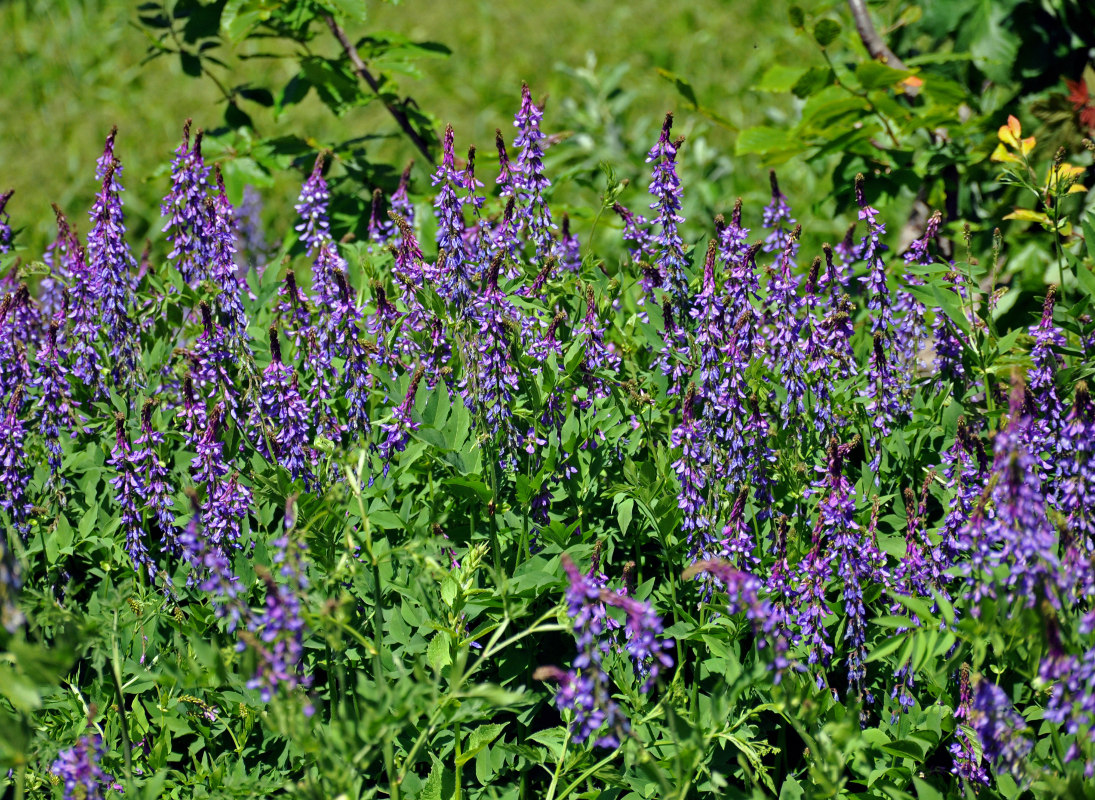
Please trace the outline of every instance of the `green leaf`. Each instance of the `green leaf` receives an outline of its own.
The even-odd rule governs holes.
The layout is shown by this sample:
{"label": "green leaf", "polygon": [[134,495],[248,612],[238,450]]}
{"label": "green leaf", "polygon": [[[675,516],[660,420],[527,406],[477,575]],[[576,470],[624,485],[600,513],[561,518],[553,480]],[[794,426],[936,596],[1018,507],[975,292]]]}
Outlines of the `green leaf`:
{"label": "green leaf", "polygon": [[632,520],[634,505],[634,500],[628,497],[617,504],[617,518],[620,529],[622,535],[626,535],[629,526]]}
{"label": "green leaf", "polygon": [[813,34],[815,41],[823,48],[825,48],[838,38],[842,29],[840,23],[831,19],[822,19],[814,27]]}
{"label": "green leaf", "polygon": [[803,28],[805,24],[805,14],[802,8],[796,5],[791,7],[788,11],[788,18],[791,25],[796,28]]}
{"label": "green leaf", "polygon": [[504,728],[502,724],[493,723],[479,726],[470,733],[467,742],[466,748],[455,761],[457,767],[461,766],[472,758],[492,741],[499,736]]}
{"label": "green leaf", "polygon": [[834,82],[836,76],[829,67],[814,67],[802,74],[791,89],[793,94],[801,99],[808,97],[819,91]]}
{"label": "green leaf", "polygon": [[440,761],[435,760],[430,773],[424,785],[422,790],[418,796],[418,800],[442,800],[442,786],[444,769]]}
{"label": "green leaf", "polygon": [[488,502],[492,497],[492,492],[482,481],[472,478],[453,477],[443,480],[442,484],[453,489],[455,495],[467,498],[477,498],[483,502]]}
{"label": "green leaf", "polygon": [[439,672],[445,667],[452,663],[450,644],[448,632],[440,631],[431,639],[427,649],[427,660],[435,671]]}
{"label": "green leaf", "polygon": [[699,105],[694,89],[689,81],[670,71],[661,68],[657,68],[657,73],[665,80],[671,83],[677,91],[688,103],[694,107],[698,107]]}
{"label": "green leaf", "polygon": [[804,149],[802,143],[790,133],[783,129],[766,126],[760,126],[744,130],[739,134],[735,147],[736,155],[757,154],[763,154],[775,152],[798,151]]}
{"label": "green leaf", "polygon": [[894,86],[912,75],[909,71],[895,69],[876,61],[868,61],[859,64],[856,68],[856,77],[864,88],[868,90],[886,88]]}
{"label": "green leaf", "polygon": [[316,90],[322,100],[337,116],[341,116],[351,109],[368,104],[373,98],[372,94],[365,95],[356,76],[347,69],[347,65],[333,60],[312,56],[301,59],[302,74]]}
{"label": "green leaf", "polygon": [[920,800],[943,800],[943,794],[928,782],[921,778],[914,776],[912,778],[913,784],[916,789],[916,797]]}
{"label": "green leaf", "polygon": [[775,64],[766,70],[758,82],[753,88],[759,91],[778,92],[790,91],[796,84],[809,70],[783,64]]}

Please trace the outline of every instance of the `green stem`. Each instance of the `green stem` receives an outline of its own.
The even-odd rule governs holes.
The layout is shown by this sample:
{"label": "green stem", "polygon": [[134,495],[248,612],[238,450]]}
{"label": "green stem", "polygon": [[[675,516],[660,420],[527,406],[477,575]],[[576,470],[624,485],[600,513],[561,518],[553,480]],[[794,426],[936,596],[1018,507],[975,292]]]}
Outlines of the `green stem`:
{"label": "green stem", "polygon": [[570,731],[568,727],[560,757],[555,767],[545,800],[553,800],[558,782],[561,776],[562,770],[570,740]]}
{"label": "green stem", "polygon": [[128,723],[121,678],[120,659],[117,634],[118,612],[114,612],[114,634],[112,638],[112,647],[111,670],[121,721],[121,733],[127,783],[131,784],[133,775],[131,746],[128,728]]}
{"label": "green stem", "polygon": [[461,730],[461,724],[458,722],[454,724],[454,767],[455,777],[454,800],[462,800],[462,784],[461,775],[462,771],[461,758],[462,753]]}

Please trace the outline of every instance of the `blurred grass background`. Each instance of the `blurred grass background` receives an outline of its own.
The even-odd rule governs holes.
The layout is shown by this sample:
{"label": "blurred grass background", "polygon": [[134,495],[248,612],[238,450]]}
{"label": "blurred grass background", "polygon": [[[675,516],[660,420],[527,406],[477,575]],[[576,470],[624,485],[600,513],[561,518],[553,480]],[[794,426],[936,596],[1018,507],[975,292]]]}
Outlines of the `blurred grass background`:
{"label": "blurred grass background", "polygon": [[[647,166],[642,162],[666,111],[678,111],[674,132],[689,137],[682,156],[687,209],[729,210],[738,194],[747,195],[755,224],[768,193],[766,170],[753,160],[732,158],[736,129],[767,121],[780,122],[792,112],[775,97],[748,90],[765,68],[779,60],[794,62],[798,51],[785,0],[697,0],[676,4],[646,0],[566,0],[537,4],[408,0],[399,4],[369,3],[369,21],[350,33],[356,36],[383,30],[447,45],[452,57],[419,61],[420,77],[407,76],[400,87],[444,123],[455,125],[458,151],[473,142],[487,161],[493,156],[494,128],[502,128],[509,139],[522,81],[528,81],[536,98],[548,97],[544,131],[573,133],[548,154],[558,200],[575,207],[597,205],[596,161],[607,160],[634,183],[624,199],[637,207],[646,205]],[[49,202],[57,202],[83,230],[95,187],[94,162],[112,124],[119,126],[118,153],[124,163],[129,228],[136,239],[159,227],[158,203],[168,187],[167,167],[186,117],[207,128],[222,126],[223,101],[211,80],[186,77],[176,57],[146,60],[150,38],[137,24],[137,4],[107,0],[0,0],[0,31],[5,31],[5,46],[0,49],[0,189],[16,189],[8,210],[29,258],[35,258],[55,232]],[[264,137],[293,132],[322,143],[395,130],[382,108],[369,106],[335,119],[313,96],[278,119],[271,112],[255,116],[256,127]],[[274,238],[290,223],[299,177],[288,173],[262,189]],[[218,54],[232,65],[234,80],[250,75],[280,87],[292,75],[292,63],[238,58],[252,53]],[[781,183],[804,224],[812,219],[805,202],[817,178],[802,165],[789,164],[781,172]],[[657,73],[660,68],[691,80],[700,103],[725,118],[720,124],[686,109],[672,83]],[[397,164],[416,154],[402,139],[390,137],[368,143],[370,159]],[[334,44],[322,30],[315,47],[334,54]],[[428,192],[427,168],[419,164],[416,188]],[[815,9],[842,13],[843,4],[821,3]],[[709,218],[694,223],[709,231]]]}

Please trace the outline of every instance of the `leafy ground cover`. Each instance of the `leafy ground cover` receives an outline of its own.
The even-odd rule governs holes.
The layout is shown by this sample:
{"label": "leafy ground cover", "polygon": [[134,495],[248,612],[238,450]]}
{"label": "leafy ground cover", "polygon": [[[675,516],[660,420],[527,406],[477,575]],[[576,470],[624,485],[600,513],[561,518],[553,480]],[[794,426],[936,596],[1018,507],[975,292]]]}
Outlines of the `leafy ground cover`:
{"label": "leafy ground cover", "polygon": [[[0,194],[0,545],[0,784],[15,797],[565,798],[1091,796],[1095,694],[1095,414],[1088,385],[1095,368],[1095,222],[1084,211],[1091,147],[1068,157],[1008,115],[985,154],[996,182],[1024,200],[1008,221],[1028,225],[1051,284],[1036,297],[1009,269],[1011,237],[985,239],[940,208],[913,215],[896,203],[883,167],[832,184],[856,226],[813,219],[804,232],[798,202],[771,172],[759,203],[741,202],[684,179],[695,143],[666,115],[640,158],[618,167],[647,177],[629,187],[605,164],[581,226],[551,202],[558,141],[528,86],[487,160],[449,126],[428,179],[389,167],[377,184],[352,192],[356,151],[302,146],[280,169],[308,162],[283,229],[263,225],[262,194],[240,180],[258,161],[223,144],[249,128],[209,136],[188,122],[161,180],[160,234],[142,254],[129,223],[130,170],[123,137],[111,130],[96,164],[89,216],[56,212],[53,242],[41,249],[6,224],[19,195]],[[840,31],[800,17],[793,24],[825,51]],[[898,69],[870,100],[900,93],[912,74]],[[722,204],[715,219],[689,211],[692,193]],[[917,228],[904,244],[887,218]]]}

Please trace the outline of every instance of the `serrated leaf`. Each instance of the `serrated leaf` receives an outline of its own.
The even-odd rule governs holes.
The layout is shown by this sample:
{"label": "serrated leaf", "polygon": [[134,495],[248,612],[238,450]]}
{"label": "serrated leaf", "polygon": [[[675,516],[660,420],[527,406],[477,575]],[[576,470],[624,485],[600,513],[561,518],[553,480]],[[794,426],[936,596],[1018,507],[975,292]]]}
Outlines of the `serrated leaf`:
{"label": "serrated leaf", "polygon": [[469,735],[465,749],[455,761],[457,768],[473,758],[481,750],[501,734],[504,725],[495,723],[478,726]]}
{"label": "serrated leaf", "polygon": [[427,659],[434,670],[439,672],[445,667],[452,663],[450,643],[448,634],[444,631],[440,631],[431,639],[427,648]]}

